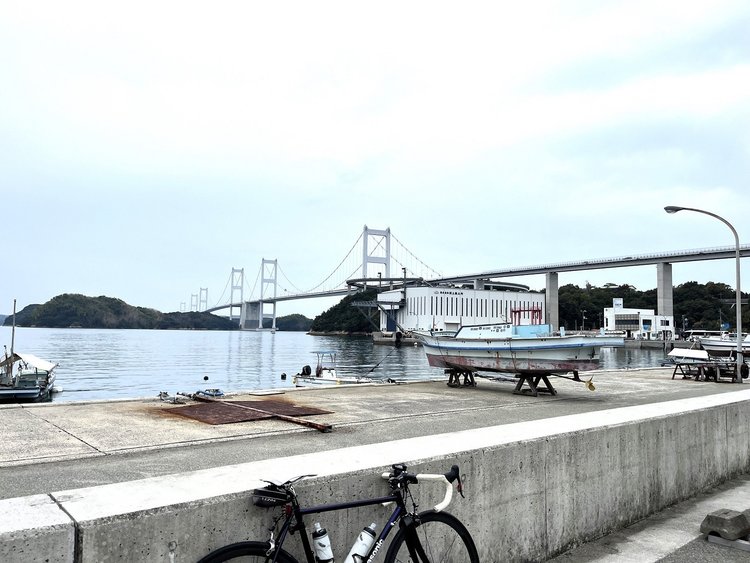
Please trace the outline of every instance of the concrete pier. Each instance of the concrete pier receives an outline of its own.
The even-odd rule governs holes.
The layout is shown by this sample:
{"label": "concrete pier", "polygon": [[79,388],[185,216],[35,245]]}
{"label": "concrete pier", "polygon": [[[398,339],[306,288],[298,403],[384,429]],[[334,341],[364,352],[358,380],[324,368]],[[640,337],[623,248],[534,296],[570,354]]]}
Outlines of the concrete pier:
{"label": "concrete pier", "polygon": [[[334,425],[328,434],[274,420],[212,426],[173,415],[174,406],[152,400],[2,407],[0,417],[6,438],[0,446],[0,513],[19,516],[0,520],[0,561],[193,561],[222,544],[245,539],[262,539],[269,522],[268,512],[251,506],[248,493],[265,479],[283,479],[300,474],[318,474],[296,487],[307,505],[381,494],[388,490],[378,475],[392,463],[405,462],[418,472],[442,472],[457,462],[466,477],[467,499],[455,499],[448,510],[463,520],[476,540],[483,561],[540,561],[639,521],[654,513],[749,471],[750,451],[750,390],[735,384],[671,380],[671,368],[597,373],[595,393],[572,381],[554,380],[559,395],[535,398],[511,394],[514,385],[481,380],[477,388],[448,388],[444,381],[397,385],[374,385],[288,391],[282,395],[286,400],[333,411],[313,418]],[[324,515],[336,552],[343,555],[360,528],[374,519],[382,523],[386,509],[361,509]],[[423,509],[434,503],[438,492],[423,484],[416,488]],[[291,540],[289,550],[297,554],[297,540]]]}

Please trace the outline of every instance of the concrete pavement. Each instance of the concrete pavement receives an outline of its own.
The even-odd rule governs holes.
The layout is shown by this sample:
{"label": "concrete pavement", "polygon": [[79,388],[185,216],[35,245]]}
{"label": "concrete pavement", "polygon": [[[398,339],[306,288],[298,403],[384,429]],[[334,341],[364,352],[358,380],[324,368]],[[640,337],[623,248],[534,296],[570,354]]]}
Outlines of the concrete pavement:
{"label": "concrete pavement", "polygon": [[610,563],[644,563],[648,562],[673,563],[745,563],[750,561],[750,552],[723,546],[706,541],[700,531],[700,525],[706,515],[719,509],[728,508],[738,510],[750,509],[750,475],[743,475],[683,502],[677,504],[637,523],[579,547],[550,560],[550,563],[583,563],[587,562]]}
{"label": "concrete pavement", "polygon": [[[478,388],[448,388],[444,382],[426,382],[403,385],[380,385],[308,390],[289,390],[280,396],[294,403],[329,410],[333,413],[310,418],[333,425],[333,432],[325,434],[277,420],[269,420],[214,426],[178,417],[171,410],[178,407],[154,399],[131,401],[72,403],[0,407],[0,420],[5,438],[0,444],[0,499],[118,482],[258,460],[441,433],[685,398],[738,391],[738,385],[671,379],[671,368],[595,373],[596,392],[591,393],[581,384],[553,378],[558,396],[527,397],[512,394],[513,384],[479,380]],[[562,561],[655,561],[688,550],[703,517],[713,509],[696,502],[693,509],[700,513],[697,521],[685,512],[663,513],[623,531],[594,542],[558,558]],[[637,557],[621,546],[640,542],[648,546],[663,545],[666,553],[651,549],[652,560],[640,552]],[[730,485],[730,497],[748,489],[747,480]],[[707,499],[725,503],[723,495],[712,494]],[[658,536],[658,530],[674,532],[674,537]]]}

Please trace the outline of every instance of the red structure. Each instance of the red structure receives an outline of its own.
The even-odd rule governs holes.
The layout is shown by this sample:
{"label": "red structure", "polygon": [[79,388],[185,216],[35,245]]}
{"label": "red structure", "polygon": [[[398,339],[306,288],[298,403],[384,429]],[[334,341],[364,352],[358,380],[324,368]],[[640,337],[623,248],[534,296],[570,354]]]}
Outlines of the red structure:
{"label": "red structure", "polygon": [[542,324],[542,308],[539,306],[532,306],[527,308],[515,308],[511,309],[511,322],[515,325],[521,325],[522,313],[530,313],[530,324]]}

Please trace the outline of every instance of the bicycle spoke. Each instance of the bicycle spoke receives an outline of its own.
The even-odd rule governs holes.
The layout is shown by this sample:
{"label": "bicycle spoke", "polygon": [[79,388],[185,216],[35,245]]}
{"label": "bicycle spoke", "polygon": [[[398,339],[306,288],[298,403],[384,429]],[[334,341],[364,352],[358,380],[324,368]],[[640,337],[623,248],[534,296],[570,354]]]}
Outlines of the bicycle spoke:
{"label": "bicycle spoke", "polygon": [[410,556],[407,537],[410,536],[404,529],[398,534],[389,550],[390,561],[398,563],[473,563],[478,561],[476,550],[470,536],[463,526],[452,515],[431,513],[423,515],[421,524],[415,529],[417,542],[415,546],[416,560]]}

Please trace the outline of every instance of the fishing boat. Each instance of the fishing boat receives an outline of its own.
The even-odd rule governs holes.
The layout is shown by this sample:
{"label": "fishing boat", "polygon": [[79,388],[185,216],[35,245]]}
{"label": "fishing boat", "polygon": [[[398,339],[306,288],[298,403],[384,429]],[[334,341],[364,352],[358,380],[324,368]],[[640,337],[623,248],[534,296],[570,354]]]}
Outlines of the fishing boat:
{"label": "fishing boat", "polygon": [[[720,336],[714,336],[700,337],[699,341],[702,349],[706,351],[712,356],[726,356],[733,355],[737,349],[737,338],[736,334],[731,334],[725,333]],[[750,335],[745,335],[741,342],[741,346],[743,355],[750,355]]]}
{"label": "fishing boat", "polygon": [[666,355],[668,356],[667,361],[663,362],[662,365],[687,364],[703,364],[710,361],[709,355],[706,350],[700,349],[675,348]]}
{"label": "fishing boat", "polygon": [[373,379],[366,377],[351,376],[345,377],[338,377],[336,370],[336,353],[333,351],[316,351],[317,360],[314,372],[309,365],[305,365],[300,372],[293,377],[293,384],[298,387],[316,386],[323,385],[344,385],[351,384],[372,383]]}
{"label": "fishing boat", "polygon": [[586,371],[599,367],[599,352],[602,347],[616,347],[625,345],[623,338],[601,334],[596,335],[566,334],[563,329],[558,335],[553,333],[551,325],[546,324],[526,325],[516,325],[509,323],[463,326],[454,335],[434,334],[423,331],[415,331],[414,335],[421,341],[430,366],[469,371],[484,371],[523,374],[547,374]]}
{"label": "fishing boat", "polygon": [[39,402],[51,400],[52,393],[54,392],[55,370],[57,364],[39,358],[34,355],[26,353],[19,353],[14,350],[15,338],[15,301],[14,299],[13,314],[13,323],[10,353],[4,345],[4,356],[0,363],[0,402]]}

